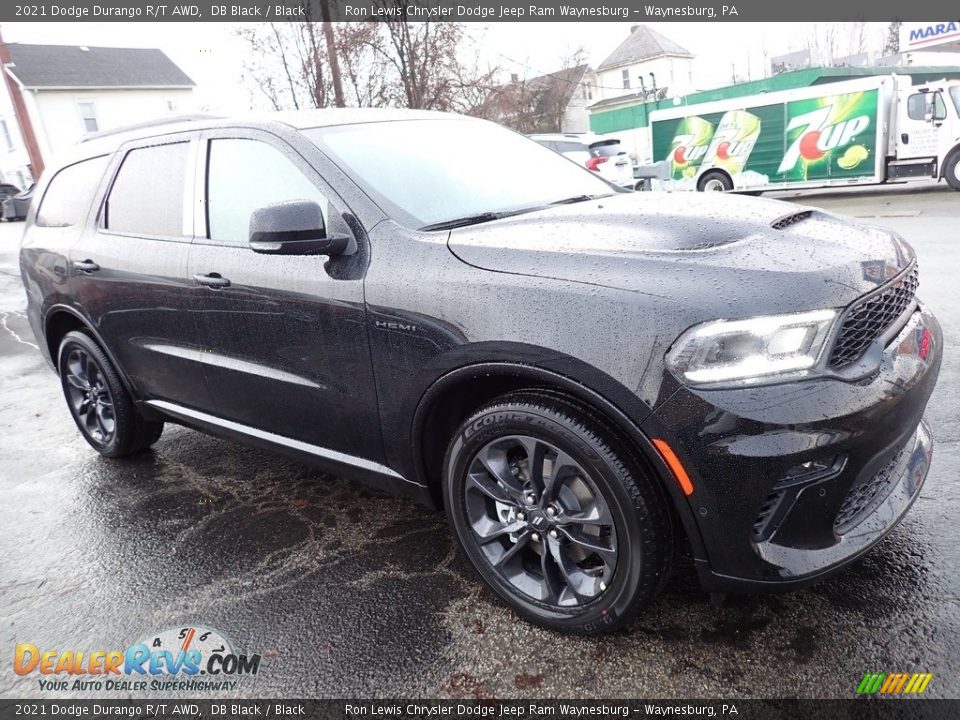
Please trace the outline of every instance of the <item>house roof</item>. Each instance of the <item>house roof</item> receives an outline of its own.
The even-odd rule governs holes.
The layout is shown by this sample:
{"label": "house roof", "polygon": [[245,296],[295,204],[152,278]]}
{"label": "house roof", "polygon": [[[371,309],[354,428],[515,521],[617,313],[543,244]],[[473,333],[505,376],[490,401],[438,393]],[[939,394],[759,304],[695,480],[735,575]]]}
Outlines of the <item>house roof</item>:
{"label": "house roof", "polygon": [[8,69],[22,85],[28,88],[89,88],[190,87],[194,85],[193,81],[159,49],[122,48],[23,44],[12,43],[7,45],[12,62]]}
{"label": "house roof", "polygon": [[694,57],[690,52],[646,25],[635,25],[632,30],[630,35],[599,65],[598,71],[667,55],[686,57]]}
{"label": "house roof", "polygon": [[546,107],[565,107],[570,103],[577,88],[590,66],[583,64],[574,67],[564,68],[558,71],[530,79],[525,82],[531,91],[538,94],[538,111],[542,111]]}

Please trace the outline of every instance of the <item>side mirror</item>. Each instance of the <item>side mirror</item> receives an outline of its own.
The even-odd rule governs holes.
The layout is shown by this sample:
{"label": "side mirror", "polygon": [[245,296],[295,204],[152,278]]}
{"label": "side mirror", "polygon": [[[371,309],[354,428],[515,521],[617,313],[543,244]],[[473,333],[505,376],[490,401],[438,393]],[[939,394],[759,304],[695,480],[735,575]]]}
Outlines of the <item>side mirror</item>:
{"label": "side mirror", "polygon": [[292,200],[266,206],[255,210],[251,215],[249,229],[249,245],[254,252],[265,254],[292,255],[340,255],[350,247],[351,238],[346,235],[327,235],[321,207],[316,201],[302,200]]}

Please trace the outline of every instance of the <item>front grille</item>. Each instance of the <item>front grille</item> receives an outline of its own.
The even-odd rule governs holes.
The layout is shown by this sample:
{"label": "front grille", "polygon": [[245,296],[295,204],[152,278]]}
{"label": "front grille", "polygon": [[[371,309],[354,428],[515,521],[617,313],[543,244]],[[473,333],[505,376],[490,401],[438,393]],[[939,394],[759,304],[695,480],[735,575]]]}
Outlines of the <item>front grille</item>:
{"label": "front grille", "polygon": [[918,271],[915,264],[913,269],[879,293],[857,302],[847,311],[832,352],[829,365],[834,368],[841,368],[857,360],[872,343],[888,329],[893,322],[903,314],[914,298],[918,284]]}
{"label": "front grille", "polygon": [[895,472],[905,451],[901,449],[884,468],[871,477],[850,489],[834,521],[834,531],[839,535],[846,533],[865,519],[869,514],[888,494],[899,478]]}

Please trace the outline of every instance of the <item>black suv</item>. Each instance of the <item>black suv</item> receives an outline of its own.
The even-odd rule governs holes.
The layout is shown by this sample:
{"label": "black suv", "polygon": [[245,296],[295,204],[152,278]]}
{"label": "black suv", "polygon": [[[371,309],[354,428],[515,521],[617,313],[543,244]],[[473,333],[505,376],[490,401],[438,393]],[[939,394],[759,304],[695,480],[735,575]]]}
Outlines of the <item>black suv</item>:
{"label": "black suv", "polygon": [[28,221],[20,260],[32,327],[60,378],[70,411],[86,440],[103,456],[124,457],[152,445],[168,420],[302,459],[444,508],[463,551],[488,585],[528,620],[571,633],[620,627],[663,586],[678,548],[689,546],[703,586],[712,593],[791,587],[823,576],[859,556],[895,526],[918,495],[930,462],[932,441],[921,418],[939,372],[942,337],[937,321],[916,298],[917,264],[912,248],[891,232],[795,205],[723,195],[624,192],[531,140],[484,121],[434,113],[336,110],[270,116],[259,121],[195,119],[89,139],[41,181]]}

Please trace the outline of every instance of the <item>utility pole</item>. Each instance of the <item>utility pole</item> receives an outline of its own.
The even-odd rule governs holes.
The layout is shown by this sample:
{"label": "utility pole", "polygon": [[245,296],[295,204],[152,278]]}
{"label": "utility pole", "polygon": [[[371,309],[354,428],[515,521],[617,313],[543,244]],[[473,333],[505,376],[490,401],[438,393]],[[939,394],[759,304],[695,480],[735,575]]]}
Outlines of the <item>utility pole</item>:
{"label": "utility pole", "polygon": [[323,20],[322,25],[326,43],[329,66],[330,66],[333,85],[335,106],[340,108],[345,107],[345,103],[342,83],[338,58],[336,52],[335,40],[333,30],[332,22],[330,21],[329,0],[321,0],[321,11]]}
{"label": "utility pole", "polygon": [[43,159],[32,123],[30,115],[25,103],[21,86],[11,75],[8,68],[12,63],[9,50],[0,33],[0,72],[3,73],[7,91],[9,94],[22,139],[26,148],[30,164],[30,172],[33,180],[38,180],[44,168]]}

